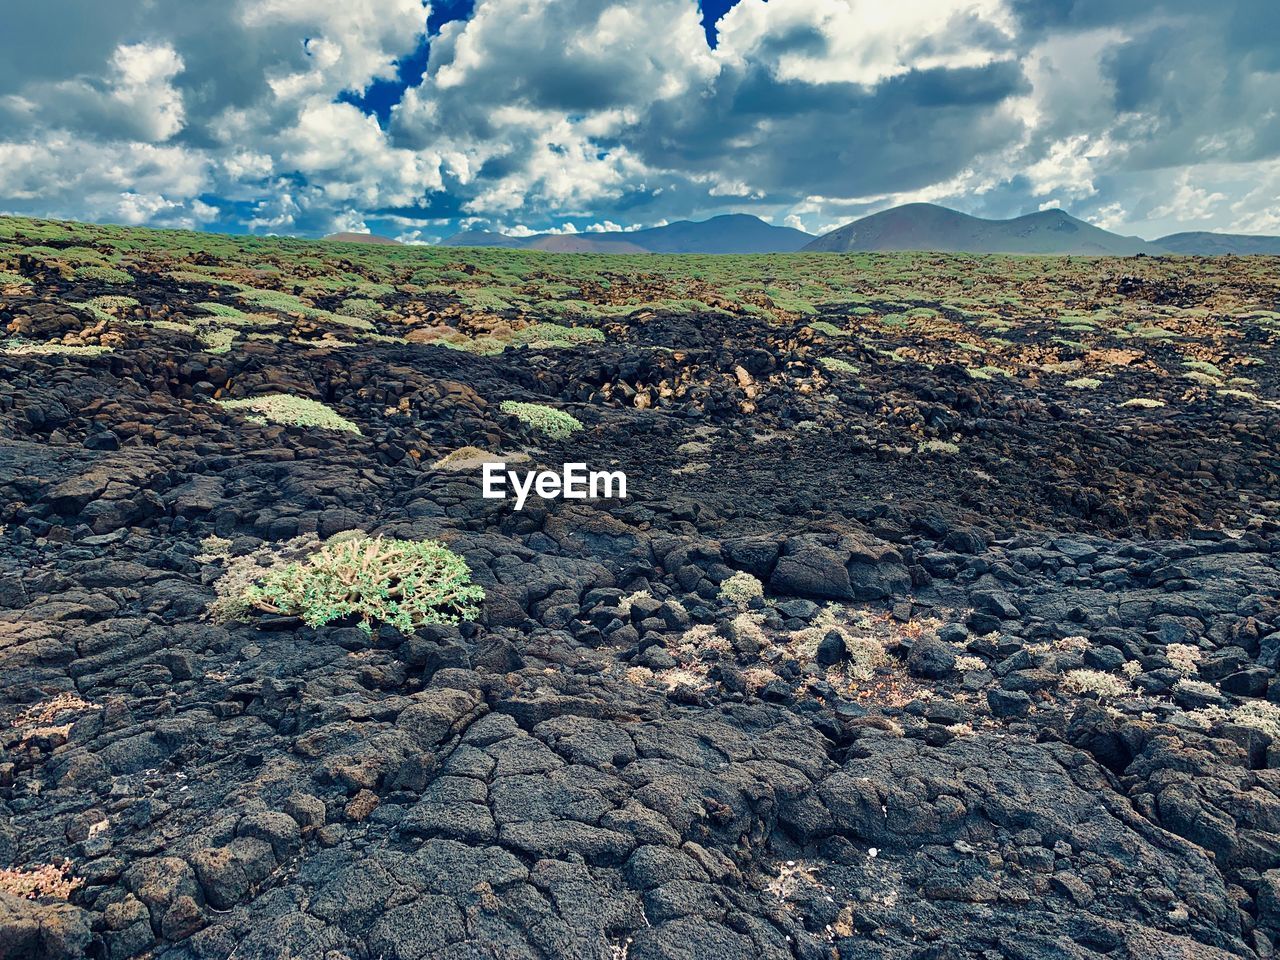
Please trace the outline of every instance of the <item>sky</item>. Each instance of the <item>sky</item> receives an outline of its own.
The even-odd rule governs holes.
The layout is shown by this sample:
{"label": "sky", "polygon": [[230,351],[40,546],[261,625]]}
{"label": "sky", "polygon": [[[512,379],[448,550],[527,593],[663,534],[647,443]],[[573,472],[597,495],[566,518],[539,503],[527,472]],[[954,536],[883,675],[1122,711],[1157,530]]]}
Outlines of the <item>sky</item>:
{"label": "sky", "polygon": [[1108,229],[1149,238],[1190,229],[1280,234],[1280,3],[1268,0],[498,0],[62,0],[9,4],[0,38],[0,212],[116,223],[306,236],[365,230],[411,242],[432,242],[466,228],[513,233],[615,231],[738,211],[817,234],[899,202],[931,201],[990,218],[1059,207]]}

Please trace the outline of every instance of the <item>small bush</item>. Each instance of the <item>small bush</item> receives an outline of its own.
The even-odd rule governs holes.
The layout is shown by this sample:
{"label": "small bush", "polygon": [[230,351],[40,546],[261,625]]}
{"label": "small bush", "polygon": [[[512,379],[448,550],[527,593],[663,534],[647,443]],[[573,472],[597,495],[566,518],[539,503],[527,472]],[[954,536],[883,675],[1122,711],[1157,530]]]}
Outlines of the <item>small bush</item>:
{"label": "small bush", "polygon": [[225,319],[236,320],[246,320],[249,316],[234,306],[214,301],[205,301],[194,305],[208,313]]}
{"label": "small bush", "polygon": [[1165,402],[1157,399],[1137,397],[1124,401],[1119,406],[1123,408],[1155,409],[1167,406]]}
{"label": "small bush", "polygon": [[210,329],[197,334],[204,346],[207,353],[215,355],[221,355],[229,352],[235,339],[235,332],[227,329]]}
{"label": "small bush", "polygon": [[1274,738],[1280,739],[1280,707],[1268,701],[1258,700],[1250,700],[1233,709],[1230,713],[1231,722],[1262,731]]}
{"label": "small bush", "polygon": [[1190,371],[1195,371],[1208,376],[1214,379],[1224,379],[1225,375],[1222,370],[1215,365],[1206,361],[1196,360],[1185,360],[1182,365]]}
{"label": "small bush", "polygon": [[818,362],[829,371],[837,373],[856,374],[860,371],[858,367],[840,358],[828,357],[821,357]]}
{"label": "small bush", "polygon": [[758,578],[747,572],[737,572],[721,583],[719,591],[719,598],[727,601],[738,607],[743,608],[749,607],[754,599],[762,599],[764,594],[763,585]]}
{"label": "small bush", "polygon": [[1192,675],[1198,673],[1198,666],[1202,653],[1198,647],[1188,644],[1173,643],[1165,646],[1164,651],[1166,658],[1172,667],[1185,675]]}
{"label": "small bush", "polygon": [[603,331],[592,327],[571,327],[553,323],[538,322],[530,325],[515,332],[511,339],[512,345],[526,345],[534,348],[557,347],[568,347],[591,342],[602,342],[606,339]]}
{"label": "small bush", "polygon": [[1242,390],[1229,388],[1227,389],[1220,389],[1216,392],[1220,396],[1243,400],[1257,400],[1258,398],[1254,393]]}
{"label": "small bush", "polygon": [[632,606],[636,601],[646,599],[652,599],[652,594],[647,590],[638,590],[622,598],[618,603],[617,608],[622,615],[626,616],[630,615]]}
{"label": "small bush", "polygon": [[342,316],[366,320],[375,320],[384,313],[384,308],[375,300],[363,298],[350,298],[343,301],[336,313]]}
{"label": "small bush", "polygon": [[1095,389],[1102,385],[1102,381],[1098,379],[1089,377],[1082,377],[1065,381],[1065,386],[1077,389]]}
{"label": "small bush", "polygon": [[1063,688],[1076,695],[1092,694],[1101,699],[1107,699],[1119,697],[1131,692],[1131,687],[1121,679],[1105,672],[1088,669],[1077,669],[1066,672],[1063,682]]}
{"label": "small bush", "polygon": [[566,438],[583,427],[580,421],[569,414],[544,405],[507,400],[501,403],[499,408],[502,412],[516,417],[528,426],[537,430],[552,439],[560,440]]}
{"label": "small bush", "polygon": [[6,271],[0,271],[0,287],[13,286],[30,286],[32,282],[27,278],[18,274]]}
{"label": "small bush", "polygon": [[361,434],[360,427],[323,404],[310,399],[284,394],[269,394],[250,398],[214,401],[225,408],[234,411],[249,411],[245,419],[261,424],[273,423],[344,431]]}
{"label": "small bush", "polygon": [[1190,679],[1184,677],[1172,685],[1172,692],[1176,695],[1180,694],[1194,699],[1212,701],[1221,699],[1221,695],[1218,689],[1211,684],[1203,681]]}
{"label": "small bush", "polygon": [[104,295],[95,297],[88,301],[89,305],[103,311],[126,310],[140,305],[138,300],[132,297],[117,295]]}
{"label": "small bush", "polygon": [[109,347],[98,345],[70,345],[59,343],[15,343],[4,348],[3,352],[10,355],[28,355],[32,356],[49,355],[81,356],[85,357],[100,355],[110,351]]}
{"label": "small bush", "polygon": [[248,608],[279,614],[299,616],[313,628],[347,617],[359,617],[359,627],[370,632],[375,624],[387,623],[406,633],[427,624],[453,624],[476,617],[483,590],[470,582],[470,572],[464,560],[436,541],[411,541],[358,536],[342,540],[331,540],[305,560],[267,571],[260,581],[245,589],[242,599]]}
{"label": "small bush", "polygon": [[923,453],[936,453],[948,455],[954,455],[960,453],[960,448],[957,444],[946,441],[934,439],[921,442],[918,447],[918,452]]}
{"label": "small bush", "polygon": [[104,283],[120,285],[130,284],[134,283],[134,278],[126,271],[111,267],[101,266],[84,266],[76,269],[73,273],[73,279],[83,281],[96,281]]}

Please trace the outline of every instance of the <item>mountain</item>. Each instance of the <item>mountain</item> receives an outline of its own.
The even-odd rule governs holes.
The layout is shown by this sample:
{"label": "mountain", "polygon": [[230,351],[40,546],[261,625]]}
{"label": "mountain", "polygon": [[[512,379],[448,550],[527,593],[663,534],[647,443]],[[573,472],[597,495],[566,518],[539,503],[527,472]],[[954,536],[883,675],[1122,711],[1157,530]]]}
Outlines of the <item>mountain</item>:
{"label": "mountain", "polygon": [[1166,251],[1139,238],[1118,235],[1084,222],[1058,209],[1046,210],[1007,220],[989,220],[971,216],[934,204],[914,203],[889,209],[852,222],[814,240],[802,248],[806,252],[889,251],[915,250],[945,252],[1033,254],[1131,255],[1139,253],[1157,255]]}
{"label": "mountain", "polygon": [[453,235],[440,241],[438,245],[449,246],[478,247],[519,247],[524,245],[524,241],[520,238],[512,237],[496,232],[481,230],[466,230]]}
{"label": "mountain", "polygon": [[794,228],[774,226],[752,215],[728,213],[705,221],[680,221],[660,227],[628,232],[627,240],[656,253],[727,253],[738,254],[792,252],[799,250],[814,237]]}
{"label": "mountain", "polygon": [[1174,253],[1205,256],[1230,254],[1243,255],[1257,254],[1266,255],[1280,255],[1280,236],[1226,234],[1203,231],[1193,231],[1173,234],[1154,241],[1158,245]]}
{"label": "mountain", "polygon": [[795,252],[813,239],[812,235],[791,228],[772,226],[754,215],[730,214],[715,217],[705,221],[681,221],[658,227],[626,232],[574,234],[540,234],[521,239],[487,231],[465,231],[441,241],[442,246],[502,246],[565,252],[732,254]]}
{"label": "mountain", "polygon": [[392,238],[366,233],[341,232],[325,236],[323,240],[332,241],[364,243],[378,245],[400,245],[400,242]]}

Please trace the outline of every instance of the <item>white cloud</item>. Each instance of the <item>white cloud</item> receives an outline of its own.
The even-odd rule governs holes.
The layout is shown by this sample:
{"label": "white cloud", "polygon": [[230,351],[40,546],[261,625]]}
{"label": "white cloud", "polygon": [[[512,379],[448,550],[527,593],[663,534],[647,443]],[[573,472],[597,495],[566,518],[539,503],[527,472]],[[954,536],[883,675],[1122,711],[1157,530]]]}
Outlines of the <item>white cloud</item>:
{"label": "white cloud", "polygon": [[1094,181],[1096,162],[1112,151],[1110,141],[1106,136],[1093,141],[1088,135],[1080,134],[1052,143],[1043,157],[1025,167],[1024,172],[1030,183],[1033,194],[1039,196],[1059,191],[1076,200],[1097,193]]}
{"label": "white cloud", "polygon": [[1178,179],[1176,190],[1167,202],[1153,210],[1149,215],[1151,219],[1156,220],[1166,217],[1173,217],[1182,221],[1191,222],[1208,220],[1213,216],[1219,204],[1227,199],[1226,194],[1207,190],[1192,183],[1192,170],[1184,170]]}
{"label": "white cloud", "polygon": [[914,70],[983,66],[1010,57],[1015,24],[1004,0],[896,0],[890,3],[879,0],[789,0],[785,3],[744,0],[724,17],[719,26],[721,57],[740,63],[756,55],[779,37],[802,36],[809,41],[781,51],[771,64],[777,78],[819,84],[838,82],[872,85]]}
{"label": "white cloud", "polygon": [[[168,0],[112,0],[61,24],[49,4],[13,5],[0,40],[0,204],[30,212],[168,224],[225,223],[257,230],[323,232],[340,223],[394,223],[412,242],[471,221],[600,231],[742,209],[813,230],[898,202],[939,201],[989,215],[1008,215],[1054,202],[1099,222],[1122,224],[1132,215],[1156,231],[1181,220],[1201,226],[1278,229],[1276,75],[1263,30],[1229,34],[1240,0],[1225,0],[1203,15],[1188,6],[1099,4],[1064,28],[1033,22],[1027,3],[1010,0],[742,0],[720,20],[718,49],[707,48],[695,0],[478,0],[470,20],[450,23],[433,40],[425,76],[381,122],[344,100],[396,75],[396,62],[419,47],[429,10],[422,0],[233,0],[223,5]],[[417,208],[423,216],[401,224],[390,219]]]}
{"label": "white cloud", "polygon": [[97,215],[116,205],[122,193],[190,199],[203,192],[209,184],[208,162],[200,153],[175,145],[153,145],[144,143],[102,144],[83,141],[67,133],[56,133],[34,142],[0,142],[0,182],[7,197],[23,200],[42,200],[63,211],[71,201],[81,203]]}
{"label": "white cloud", "polygon": [[113,55],[112,64],[116,74],[116,81],[110,95],[121,107],[143,120],[146,140],[167,141],[180,131],[184,124],[184,108],[182,96],[171,83],[183,68],[183,60],[169,44],[150,45],[139,43],[119,46]]}

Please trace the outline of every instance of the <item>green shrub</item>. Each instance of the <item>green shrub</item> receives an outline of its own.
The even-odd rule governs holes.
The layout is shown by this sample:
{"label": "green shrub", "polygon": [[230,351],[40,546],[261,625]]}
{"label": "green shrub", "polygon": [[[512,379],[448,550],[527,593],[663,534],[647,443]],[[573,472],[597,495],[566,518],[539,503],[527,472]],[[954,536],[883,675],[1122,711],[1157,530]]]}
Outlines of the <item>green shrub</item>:
{"label": "green shrub", "polygon": [[1223,379],[1225,375],[1222,370],[1215,365],[1206,361],[1196,360],[1192,359],[1183,361],[1183,366],[1189,370],[1195,371],[1209,376],[1215,379]]}
{"label": "green shrub", "polygon": [[245,590],[241,598],[246,607],[265,612],[299,617],[314,628],[346,617],[358,617],[360,628],[370,633],[374,625],[386,623],[406,633],[427,624],[451,624],[474,619],[478,612],[476,603],[485,597],[482,588],[470,582],[470,571],[465,561],[436,540],[412,541],[359,536],[327,542],[307,559],[266,571],[264,576]]}
{"label": "green shrub", "polygon": [[720,599],[725,600],[740,608],[747,608],[754,599],[762,599],[764,591],[761,581],[752,574],[745,572],[737,572],[721,583],[718,595]]}
{"label": "green shrub", "polygon": [[73,273],[73,279],[83,281],[96,281],[111,284],[125,285],[134,283],[134,278],[126,271],[112,267],[100,266],[84,266],[76,269]]}
{"label": "green shrub", "polygon": [[538,322],[530,325],[516,332],[511,339],[512,345],[527,345],[533,347],[567,347],[590,342],[602,342],[606,339],[603,331],[592,327],[570,327],[554,323]]}
{"label": "green shrub", "polygon": [[950,455],[959,454],[960,448],[957,444],[943,440],[931,439],[919,443],[918,448],[918,452],[923,453],[936,453]]}
{"label": "green shrub", "polygon": [[1216,393],[1220,396],[1233,398],[1243,400],[1258,400],[1257,395],[1251,392],[1237,389],[1227,388],[1229,389],[1219,389]]}
{"label": "green shrub", "polygon": [[58,343],[12,343],[3,349],[4,353],[11,355],[29,355],[33,356],[50,355],[83,356],[96,356],[110,351],[109,347],[97,345],[70,345]]}
{"label": "green shrub", "polygon": [[0,271],[0,287],[11,286],[31,286],[31,280],[18,274],[6,271]]}
{"label": "green shrub", "polygon": [[377,301],[363,298],[350,298],[343,301],[343,302],[336,312],[341,316],[367,320],[373,320],[381,316],[384,312],[384,308]]}
{"label": "green shrub", "polygon": [[855,374],[859,372],[858,367],[840,358],[828,357],[822,357],[817,361],[830,372],[840,373]]}
{"label": "green shrub", "polygon": [[1081,377],[1064,382],[1065,386],[1077,389],[1095,389],[1103,384],[1100,379],[1088,377]]}
{"label": "green shrub", "polygon": [[228,329],[212,328],[198,332],[198,337],[205,345],[205,352],[216,355],[221,355],[229,352],[235,338],[235,332]]}
{"label": "green shrub", "polygon": [[95,249],[86,247],[73,246],[61,249],[58,253],[58,259],[69,265],[94,266],[108,266],[108,258]]}
{"label": "green shrub", "polygon": [[105,295],[92,298],[88,303],[92,306],[102,311],[119,310],[126,310],[140,305],[138,300],[132,297],[116,295]]}
{"label": "green shrub", "polygon": [[516,416],[522,422],[552,439],[564,439],[583,427],[582,423],[569,414],[544,405],[507,400],[500,403],[500,410],[504,413]]}
{"label": "green shrub", "polygon": [[323,404],[311,399],[284,394],[269,394],[250,398],[214,401],[225,408],[234,411],[248,411],[247,420],[261,424],[273,423],[344,431],[361,434],[360,427]]}
{"label": "green shrub", "polygon": [[251,289],[237,293],[238,298],[255,306],[308,315],[312,315],[317,312],[317,308],[292,295],[280,291]]}
{"label": "green shrub", "polygon": [[1076,695],[1092,694],[1101,699],[1108,699],[1122,696],[1132,692],[1132,688],[1123,680],[1105,672],[1089,669],[1076,669],[1066,672],[1062,684],[1066,690]]}
{"label": "green shrub", "polygon": [[194,305],[215,316],[233,320],[245,320],[250,316],[232,305],[211,301],[205,301]]}

